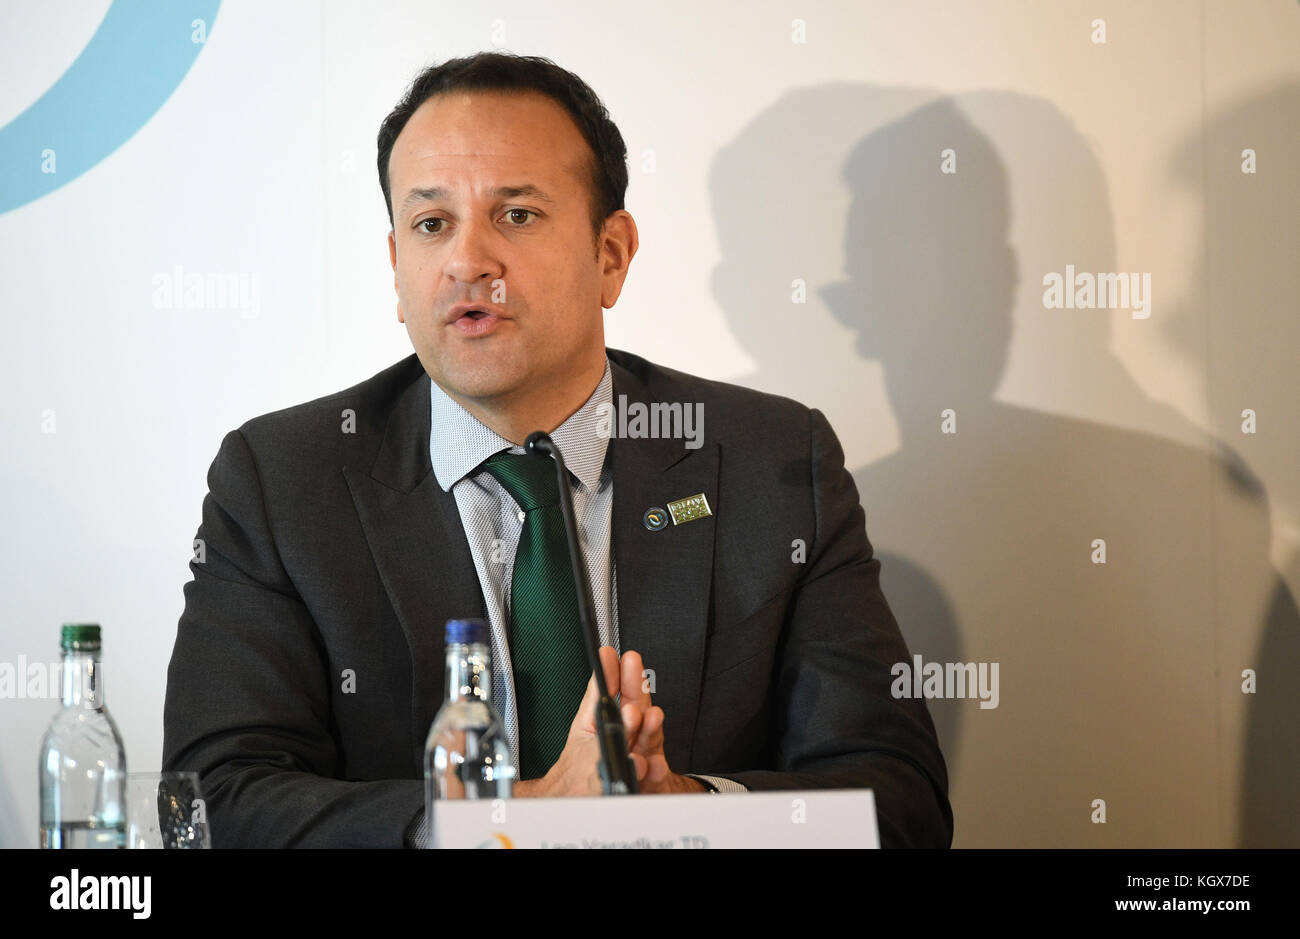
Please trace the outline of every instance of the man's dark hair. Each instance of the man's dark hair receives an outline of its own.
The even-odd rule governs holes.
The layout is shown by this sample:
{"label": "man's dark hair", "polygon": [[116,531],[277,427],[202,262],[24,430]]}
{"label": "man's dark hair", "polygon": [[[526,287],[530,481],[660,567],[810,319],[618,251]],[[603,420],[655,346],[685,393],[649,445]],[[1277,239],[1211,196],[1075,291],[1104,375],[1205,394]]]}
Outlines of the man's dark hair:
{"label": "man's dark hair", "polygon": [[492,52],[454,59],[424,69],[413,81],[399,103],[384,120],[378,134],[377,170],[391,224],[395,221],[387,167],[394,143],[415,110],[432,97],[452,92],[485,91],[518,94],[532,92],[544,94],[562,106],[575,122],[592,151],[587,168],[591,223],[597,240],[608,215],[623,208],[628,179],[626,144],[598,96],[582,79],[545,58]]}

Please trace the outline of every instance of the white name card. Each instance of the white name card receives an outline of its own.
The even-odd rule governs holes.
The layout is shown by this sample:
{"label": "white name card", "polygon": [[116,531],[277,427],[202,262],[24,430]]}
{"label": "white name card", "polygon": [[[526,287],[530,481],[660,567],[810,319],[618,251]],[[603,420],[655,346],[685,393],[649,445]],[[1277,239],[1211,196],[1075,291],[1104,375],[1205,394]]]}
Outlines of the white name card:
{"label": "white name card", "polygon": [[874,848],[880,847],[873,793],[870,789],[766,792],[495,800],[451,800],[434,802],[434,844],[441,848]]}

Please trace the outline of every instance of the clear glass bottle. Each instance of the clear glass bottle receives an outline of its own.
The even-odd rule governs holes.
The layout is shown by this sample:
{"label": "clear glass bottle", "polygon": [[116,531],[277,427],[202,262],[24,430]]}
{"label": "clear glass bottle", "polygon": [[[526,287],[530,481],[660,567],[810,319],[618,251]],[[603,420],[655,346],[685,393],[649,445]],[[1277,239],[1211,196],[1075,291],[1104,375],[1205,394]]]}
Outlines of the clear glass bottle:
{"label": "clear glass bottle", "polygon": [[431,726],[425,747],[426,819],[433,825],[433,801],[445,799],[493,799],[510,797],[516,770],[503,723],[491,701],[491,661],[488,624],[483,619],[455,619],[446,623],[446,672],[445,699]]}
{"label": "clear glass bottle", "polygon": [[101,662],[101,632],[98,624],[64,624],[61,635],[63,657],[61,683],[62,707],[43,737],[39,769],[40,799],[40,839],[42,848],[125,848],[126,762],[122,738],[104,703],[104,677]]}

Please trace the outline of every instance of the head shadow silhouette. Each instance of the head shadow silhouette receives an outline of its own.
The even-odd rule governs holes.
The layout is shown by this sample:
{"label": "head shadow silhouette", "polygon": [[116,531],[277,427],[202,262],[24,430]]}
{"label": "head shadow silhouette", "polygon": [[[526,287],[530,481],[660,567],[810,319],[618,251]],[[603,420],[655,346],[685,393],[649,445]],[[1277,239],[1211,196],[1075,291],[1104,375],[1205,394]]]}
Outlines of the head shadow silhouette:
{"label": "head shadow silhouette", "polygon": [[[1208,351],[1212,379],[1207,382],[1208,411],[1216,437],[1231,441],[1243,475],[1264,481],[1282,535],[1275,555],[1285,575],[1261,610],[1262,632],[1231,630],[1225,639],[1235,658],[1224,665],[1225,682],[1239,686],[1243,669],[1254,669],[1258,684],[1253,694],[1232,690],[1234,727],[1242,732],[1239,837],[1241,846],[1300,847],[1300,813],[1293,808],[1300,780],[1300,634],[1293,595],[1300,582],[1300,335],[1295,298],[1300,295],[1300,179],[1294,169],[1300,162],[1300,82],[1289,82],[1239,98],[1209,114],[1204,132],[1190,133],[1173,149],[1171,171],[1202,203],[1204,233],[1194,268],[1205,273],[1205,310],[1179,307],[1164,332],[1179,349]],[[1229,526],[1237,516],[1229,513],[1219,533],[1228,565],[1239,562],[1236,546],[1243,535]],[[1246,409],[1254,412],[1255,433],[1243,433]],[[1238,589],[1239,580],[1230,577],[1221,589],[1230,593]]]}
{"label": "head shadow silhouette", "polygon": [[[1205,806],[1224,752],[1216,727],[1215,590],[1206,572],[1205,537],[1227,504],[1254,587],[1243,592],[1242,609],[1219,614],[1259,626],[1248,599],[1273,592],[1266,499],[1256,480],[1248,485],[1202,431],[1168,406],[1149,398],[1109,348],[1112,323],[1138,323],[1121,310],[1045,308],[1040,283],[1049,271],[1115,272],[1114,228],[1105,178],[1086,140],[1050,102],[996,90],[943,98],[926,89],[835,85],[792,91],[761,113],[721,150],[709,180],[722,256],[712,286],[738,340],[759,366],[744,382],[848,417],[835,423],[842,438],[873,439],[885,429],[858,416],[883,409],[894,420],[901,449],[853,470],[887,595],[912,653],[932,662],[998,662],[1002,687],[998,707],[985,709],[969,697],[928,701],[949,766],[958,845],[1202,845],[1223,843],[1228,808]],[[998,397],[1010,375],[1017,403]]]}

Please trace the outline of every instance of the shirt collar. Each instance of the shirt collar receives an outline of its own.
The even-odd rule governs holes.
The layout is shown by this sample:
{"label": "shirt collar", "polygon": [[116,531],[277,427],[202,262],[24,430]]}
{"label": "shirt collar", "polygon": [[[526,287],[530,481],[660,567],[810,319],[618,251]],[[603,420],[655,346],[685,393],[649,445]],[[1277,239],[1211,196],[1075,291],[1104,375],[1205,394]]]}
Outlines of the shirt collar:
{"label": "shirt collar", "polygon": [[[430,378],[431,411],[430,446],[431,464],[440,487],[446,492],[489,457],[505,448],[521,453],[523,448],[505,439],[482,423],[451,398]],[[597,488],[603,471],[609,436],[597,431],[603,413],[607,417],[612,407],[612,373],[607,356],[602,378],[585,403],[550,434],[563,455],[567,469],[591,492]]]}

